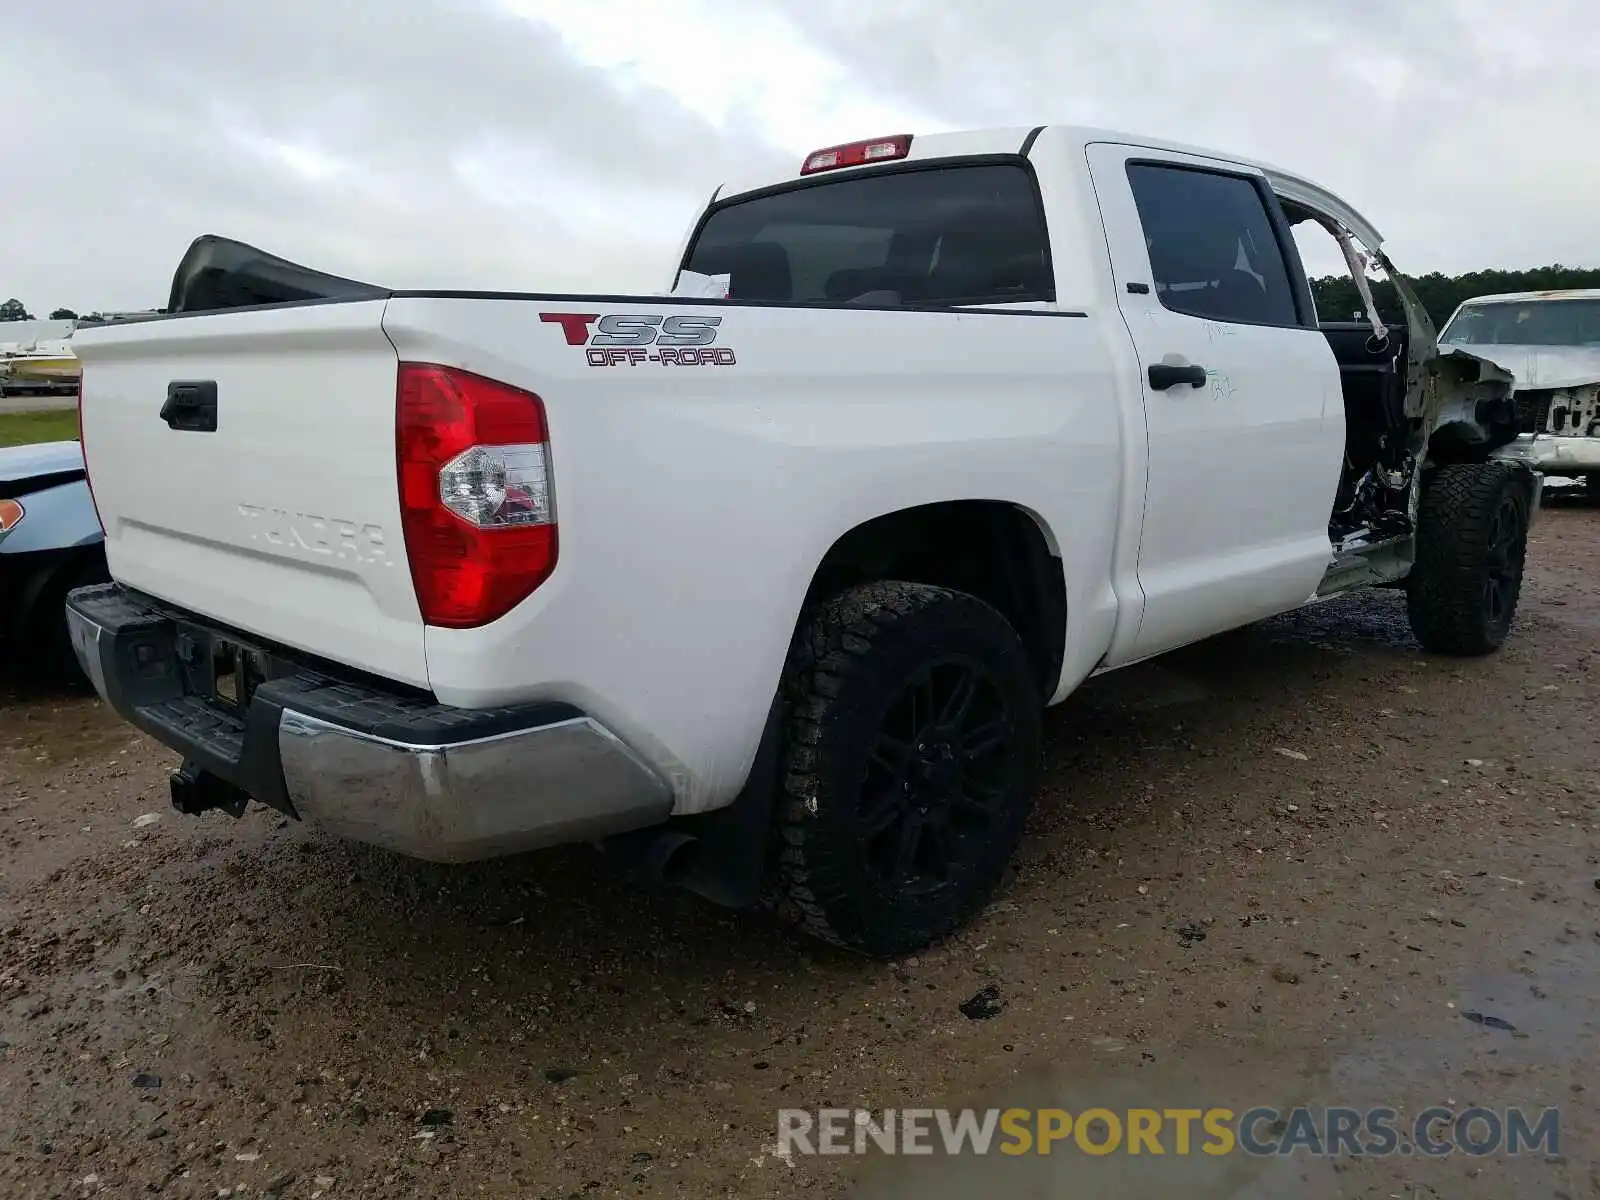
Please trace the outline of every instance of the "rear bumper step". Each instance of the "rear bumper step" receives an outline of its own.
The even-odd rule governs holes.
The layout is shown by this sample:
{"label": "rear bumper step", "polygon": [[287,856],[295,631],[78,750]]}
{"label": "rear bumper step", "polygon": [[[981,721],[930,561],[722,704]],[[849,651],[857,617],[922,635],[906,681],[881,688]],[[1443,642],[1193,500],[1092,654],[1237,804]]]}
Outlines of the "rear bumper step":
{"label": "rear bumper step", "polygon": [[665,821],[671,810],[670,792],[657,773],[610,731],[572,706],[551,703],[483,710],[452,709],[402,687],[336,678],[228,631],[179,615],[115,584],[76,590],[69,598],[67,615],[75,652],[99,694],[123,718],[185,756],[183,788],[174,787],[175,798],[239,792],[340,835],[431,861],[464,862],[617,833]]}

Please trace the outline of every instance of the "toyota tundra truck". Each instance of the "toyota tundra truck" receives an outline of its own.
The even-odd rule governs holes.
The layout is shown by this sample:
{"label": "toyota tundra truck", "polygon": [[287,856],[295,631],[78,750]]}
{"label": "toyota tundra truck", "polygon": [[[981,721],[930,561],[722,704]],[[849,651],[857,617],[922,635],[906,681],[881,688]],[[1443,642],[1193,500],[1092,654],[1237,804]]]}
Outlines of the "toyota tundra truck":
{"label": "toyota tundra truck", "polygon": [[[1438,655],[1488,654],[1511,630],[1541,475],[1496,455],[1518,434],[1509,376],[1485,360],[1439,353],[1433,328],[1366,218],[1307,178],[1233,156],[1091,129],[1047,127],[873,139],[810,153],[792,175],[720,187],[693,225],[660,295],[398,290],[320,275],[234,244],[203,238],[180,267],[164,315],[77,333],[84,447],[113,583],[75,591],[68,602],[75,651],[107,704],[182,756],[171,792],[178,810],[243,812],[248,798],[346,837],[428,860],[461,862],[572,841],[594,841],[628,868],[732,905],[769,902],[810,933],[866,955],[898,955],[950,934],[986,902],[1021,836],[1038,781],[1042,713],[1092,676],[1361,586],[1403,587],[1417,640]],[[1319,224],[1354,266],[1393,274],[1409,318],[1403,328],[1368,319],[1320,325],[1291,227]]]}

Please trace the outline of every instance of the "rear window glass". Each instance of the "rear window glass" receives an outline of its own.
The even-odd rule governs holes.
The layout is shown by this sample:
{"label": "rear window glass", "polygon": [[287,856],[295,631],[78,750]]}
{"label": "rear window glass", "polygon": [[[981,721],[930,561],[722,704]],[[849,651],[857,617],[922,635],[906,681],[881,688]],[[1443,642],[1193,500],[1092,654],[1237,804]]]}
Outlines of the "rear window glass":
{"label": "rear window glass", "polygon": [[730,297],[762,301],[852,304],[874,306],[1009,303],[1055,299],[1046,236],[1032,175],[1022,165],[990,164],[920,169],[828,181],[723,205],[708,217],[684,266],[708,275],[730,274]]}

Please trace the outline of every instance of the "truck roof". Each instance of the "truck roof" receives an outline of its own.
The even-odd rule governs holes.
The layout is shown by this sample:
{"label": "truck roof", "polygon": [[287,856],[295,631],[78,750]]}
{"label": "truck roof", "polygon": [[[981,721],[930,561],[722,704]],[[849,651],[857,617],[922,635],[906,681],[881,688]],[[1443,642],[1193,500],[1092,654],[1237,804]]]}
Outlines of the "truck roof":
{"label": "truck roof", "polygon": [[[1242,156],[1157,138],[1089,126],[1052,125],[1035,127],[1018,126],[914,135],[905,161],[992,154],[1017,154],[1039,133],[1048,128],[1054,136],[1067,139],[1068,148],[1079,150],[1093,142],[1127,144],[1250,166],[1262,171],[1278,194],[1336,219],[1371,249],[1381,248],[1383,238],[1375,226],[1332,192],[1305,177],[1276,166]],[[798,159],[794,173],[778,178],[741,179],[724,185],[712,194],[714,201],[801,179]],[[843,173],[862,169],[854,166],[835,169]]]}

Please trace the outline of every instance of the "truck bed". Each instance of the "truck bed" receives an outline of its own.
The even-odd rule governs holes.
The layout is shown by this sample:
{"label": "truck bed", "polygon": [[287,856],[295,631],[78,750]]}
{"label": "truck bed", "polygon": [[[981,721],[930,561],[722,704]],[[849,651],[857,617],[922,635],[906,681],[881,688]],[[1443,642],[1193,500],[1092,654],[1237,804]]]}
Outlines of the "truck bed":
{"label": "truck bed", "polygon": [[[1090,565],[1070,603],[1076,616],[1108,638],[1116,607],[1105,583],[1121,510],[1124,432],[1102,334],[1079,314],[998,309],[837,308],[662,298],[395,291],[383,299],[337,299],[160,318],[82,331],[84,441],[113,577],[136,591],[264,642],[427,691],[444,704],[475,708],[558,699],[596,715],[671,777],[689,810],[727,800],[748,770],[801,602],[828,547],[867,514],[993,494],[1040,513],[1076,513],[1085,519],[1057,525],[1061,555]],[[401,363],[438,364],[535,394],[544,406],[559,553],[551,576],[502,617],[471,629],[426,623],[408,563],[398,495],[396,393]],[[215,385],[216,430],[172,429],[160,416],[175,385]]]}

